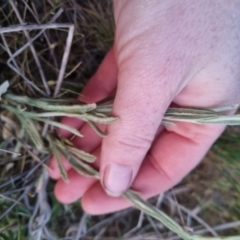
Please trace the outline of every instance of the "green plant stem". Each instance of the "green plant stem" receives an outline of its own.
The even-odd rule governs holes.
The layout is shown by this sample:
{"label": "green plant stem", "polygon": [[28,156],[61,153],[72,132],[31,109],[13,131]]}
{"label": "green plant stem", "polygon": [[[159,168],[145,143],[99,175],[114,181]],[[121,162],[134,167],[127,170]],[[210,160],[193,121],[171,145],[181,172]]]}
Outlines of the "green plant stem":
{"label": "green plant stem", "polygon": [[163,212],[154,206],[140,198],[137,194],[130,190],[127,190],[123,195],[124,199],[125,198],[132,203],[135,207],[154,218],[162,223],[166,227],[170,230],[175,233],[181,238],[184,240],[240,240],[240,236],[224,237],[205,237],[194,235],[191,234],[187,232],[175,221]]}
{"label": "green plant stem", "polygon": [[160,221],[170,230],[175,233],[180,237],[185,240],[191,240],[193,239],[191,235],[190,235],[185,231],[184,231],[182,227],[168,216],[164,213],[139,197],[138,195],[130,190],[127,190],[123,195],[123,197],[130,201],[135,207],[141,210],[145,213]]}

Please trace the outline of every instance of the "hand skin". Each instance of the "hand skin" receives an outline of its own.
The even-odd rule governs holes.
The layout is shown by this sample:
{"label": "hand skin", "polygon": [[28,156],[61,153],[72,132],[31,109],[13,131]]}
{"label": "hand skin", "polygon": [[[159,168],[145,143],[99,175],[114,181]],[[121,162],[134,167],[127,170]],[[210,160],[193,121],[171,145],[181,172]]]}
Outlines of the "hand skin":
{"label": "hand skin", "polygon": [[[60,178],[60,174],[54,159],[50,161],[50,177],[58,179],[55,189],[55,194],[58,200],[63,203],[71,203],[81,198],[83,208],[90,214],[102,214],[120,210],[131,205],[123,198],[109,196],[118,196],[129,187],[140,192],[143,198],[148,198],[167,190],[175,185],[199,163],[214,142],[224,130],[225,126],[201,125],[186,123],[178,123],[173,127],[160,127],[161,120],[166,110],[170,104],[182,107],[213,107],[227,105],[240,102],[240,1],[236,0],[223,1],[215,0],[150,0],[115,0],[114,5],[114,13],[116,25],[114,46],[106,56],[95,75],[91,79],[83,91],[80,100],[91,103],[102,99],[116,92],[112,115],[119,117],[118,121],[107,127],[108,136],[103,140],[94,133],[89,126],[74,119],[64,118],[62,122],[79,129],[85,137],[81,138],[74,138],[73,142],[75,146],[86,151],[96,154],[98,158],[94,166],[100,169],[101,182],[78,175],[63,158],[63,162],[69,176],[70,182],[65,184]],[[64,137],[70,137],[69,133],[65,131],[60,131]]]}

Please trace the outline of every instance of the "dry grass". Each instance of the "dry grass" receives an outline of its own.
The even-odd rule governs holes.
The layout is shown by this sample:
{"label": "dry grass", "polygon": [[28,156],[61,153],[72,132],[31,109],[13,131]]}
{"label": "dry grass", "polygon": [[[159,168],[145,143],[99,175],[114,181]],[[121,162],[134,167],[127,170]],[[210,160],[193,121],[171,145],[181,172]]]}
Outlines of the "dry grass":
{"label": "dry grass", "polygon": [[[66,142],[52,140],[58,137],[51,126],[62,127],[55,119],[66,114],[76,114],[76,109],[70,109],[69,105],[76,104],[75,100],[63,100],[69,98],[75,98],[83,86],[96,69],[99,63],[113,42],[113,25],[111,9],[111,2],[107,0],[101,2],[73,0],[64,2],[50,0],[44,1],[33,0],[29,1],[20,0],[16,1],[1,2],[1,37],[0,62],[1,68],[0,81],[10,80],[10,94],[4,95],[1,104],[1,141],[0,148],[11,152],[1,151],[0,190],[0,239],[127,239],[180,239],[169,228],[181,235],[183,239],[203,239],[187,234],[192,231],[196,234],[219,235],[230,235],[239,234],[239,198],[240,194],[239,183],[240,138],[235,129],[229,129],[213,148],[204,163],[197,169],[182,183],[171,191],[151,200],[148,210],[135,195],[130,198],[144,211],[130,209],[106,216],[92,217],[82,212],[77,203],[67,206],[59,204],[54,198],[52,191],[53,183],[49,181],[45,168],[51,153],[50,149],[54,149],[55,155],[64,154],[61,149],[67,149],[72,156],[71,163],[79,172],[93,176],[98,178],[98,173],[92,170],[89,165],[79,160],[78,156],[85,161],[89,162],[94,161],[94,157],[75,149]],[[210,110],[199,111],[191,110],[185,111],[173,109],[166,114],[164,123],[168,124],[177,118],[186,121],[190,115],[191,121],[206,122],[227,121],[232,124],[240,123],[238,117],[227,118]],[[83,118],[95,127],[94,122],[103,121],[107,123],[115,119],[110,118],[106,121],[107,115],[102,118],[102,111],[106,112],[106,107],[84,106],[78,111],[78,117]],[[51,105],[60,103],[67,106],[56,111],[56,104],[51,110]],[[156,209],[160,209],[172,217],[169,220]],[[61,96],[52,102],[48,96]],[[165,226],[154,218],[161,219],[165,218]],[[67,182],[67,175],[62,168],[62,174]],[[42,97],[46,100],[34,101],[34,99]],[[78,135],[75,129],[69,129]],[[108,114],[112,108],[107,107]],[[75,50],[70,52],[70,47]],[[99,135],[103,134],[97,130]],[[143,213],[147,211],[150,215]],[[73,25],[75,29],[73,35]]]}

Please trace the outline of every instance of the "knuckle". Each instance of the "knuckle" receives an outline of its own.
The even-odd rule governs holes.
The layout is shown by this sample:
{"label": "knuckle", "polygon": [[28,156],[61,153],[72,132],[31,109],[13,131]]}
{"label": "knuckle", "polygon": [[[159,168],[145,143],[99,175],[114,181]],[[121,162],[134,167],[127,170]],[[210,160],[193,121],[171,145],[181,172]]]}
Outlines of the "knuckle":
{"label": "knuckle", "polygon": [[129,135],[125,136],[120,136],[116,138],[115,142],[115,146],[118,148],[124,149],[126,151],[132,151],[130,152],[136,151],[143,150],[147,151],[150,147],[152,142],[152,139],[142,136],[132,135]]}

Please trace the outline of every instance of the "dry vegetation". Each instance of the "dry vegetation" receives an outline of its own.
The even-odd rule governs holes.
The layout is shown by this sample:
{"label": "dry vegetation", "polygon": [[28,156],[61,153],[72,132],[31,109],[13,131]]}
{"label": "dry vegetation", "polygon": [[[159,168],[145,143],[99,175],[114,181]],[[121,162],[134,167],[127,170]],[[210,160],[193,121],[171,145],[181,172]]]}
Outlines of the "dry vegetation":
{"label": "dry vegetation", "polygon": [[[58,203],[53,196],[53,189],[54,183],[49,179],[45,169],[51,153],[49,149],[55,149],[55,155],[64,153],[61,149],[68,149],[73,156],[72,164],[82,173],[93,175],[99,177],[97,173],[88,168],[86,162],[79,165],[76,156],[76,149],[72,149],[67,142],[53,141],[57,136],[54,126],[59,127],[57,120],[62,115],[50,110],[49,106],[61,105],[66,107],[59,110],[62,114],[76,114],[76,109],[71,113],[69,106],[76,103],[75,99],[88,79],[94,72],[113,42],[113,22],[111,0],[98,1],[94,0],[72,0],[68,1],[56,0],[10,0],[0,2],[0,20],[1,24],[0,35],[0,84],[9,79],[10,86],[1,103],[0,142],[0,240],[29,239],[128,239],[132,240],[143,239],[181,239],[160,222],[155,219],[161,217],[154,208],[148,215],[142,211],[130,209],[104,216],[92,217],[82,211],[78,202],[68,206]],[[238,127],[230,127],[214,146],[201,165],[180,184],[170,191],[150,200],[151,204],[162,210],[183,227],[179,231],[187,234],[185,239],[201,239],[192,237],[187,238],[189,233],[213,236],[227,236],[240,234],[240,155],[240,132]],[[85,106],[80,110],[78,118],[84,112],[84,117],[90,112],[94,119],[84,119],[94,125],[97,117],[104,113],[106,118],[110,114],[111,106]],[[164,121],[185,117],[174,110],[169,110]],[[93,156],[78,152],[85,161],[94,161]],[[215,120],[224,119],[217,112]],[[194,112],[195,118],[199,121],[198,113]],[[234,123],[235,119],[228,119],[229,123]],[[210,115],[214,113],[205,112],[205,117]],[[67,178],[66,173],[62,170],[63,177]],[[115,119],[108,118],[108,122]],[[70,45],[72,50],[68,52]],[[51,96],[55,101],[50,100]]]}

